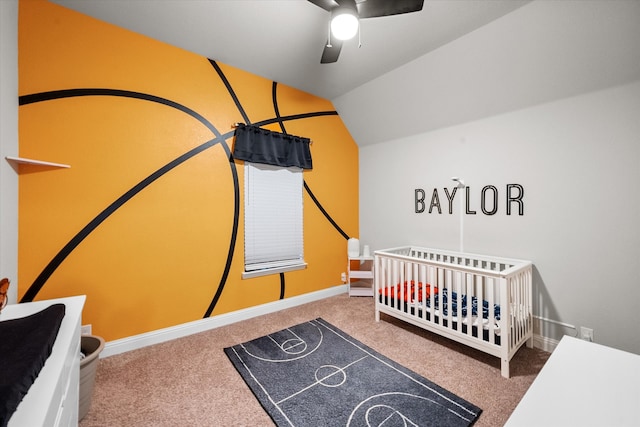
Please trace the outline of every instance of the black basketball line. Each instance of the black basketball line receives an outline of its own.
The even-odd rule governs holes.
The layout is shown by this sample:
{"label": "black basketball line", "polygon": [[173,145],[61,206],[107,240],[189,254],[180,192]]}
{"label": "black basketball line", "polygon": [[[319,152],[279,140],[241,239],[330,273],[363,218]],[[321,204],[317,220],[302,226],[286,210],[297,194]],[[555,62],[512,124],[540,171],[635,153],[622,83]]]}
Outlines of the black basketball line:
{"label": "black basketball line", "polygon": [[[282,133],[287,134],[287,132],[283,122],[280,116],[277,97],[277,91],[278,83],[274,81],[272,84],[272,101],[274,109],[275,117],[278,121]],[[282,300],[284,299],[286,290],[286,285],[285,276],[283,272],[279,273],[280,281],[280,292],[279,299]]]}
{"label": "black basketball line", "polygon": [[278,105],[277,92],[278,83],[274,81],[272,84],[272,101],[273,103],[275,116],[278,121],[282,133],[288,134],[284,125],[284,123],[281,118]]}

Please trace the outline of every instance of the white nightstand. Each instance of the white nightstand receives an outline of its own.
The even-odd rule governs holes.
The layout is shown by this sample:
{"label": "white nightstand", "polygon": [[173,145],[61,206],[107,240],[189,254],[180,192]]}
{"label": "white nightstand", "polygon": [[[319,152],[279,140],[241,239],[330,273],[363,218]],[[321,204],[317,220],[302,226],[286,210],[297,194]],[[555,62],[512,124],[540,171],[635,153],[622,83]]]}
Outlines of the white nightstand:
{"label": "white nightstand", "polygon": [[373,296],[374,278],[374,256],[360,256],[358,257],[348,257],[347,278],[347,283],[349,291],[349,296]]}

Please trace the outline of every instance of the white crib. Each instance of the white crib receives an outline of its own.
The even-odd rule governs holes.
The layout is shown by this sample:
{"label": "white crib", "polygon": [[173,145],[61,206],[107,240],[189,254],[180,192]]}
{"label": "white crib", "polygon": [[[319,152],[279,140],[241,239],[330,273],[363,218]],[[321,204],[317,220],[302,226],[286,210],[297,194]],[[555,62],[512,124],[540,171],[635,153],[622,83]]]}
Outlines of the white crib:
{"label": "white crib", "polygon": [[408,246],[375,251],[375,311],[376,321],[380,321],[380,313],[384,313],[500,358],[502,376],[509,378],[509,361],[522,345],[533,347],[532,299],[532,263],[528,261]]}

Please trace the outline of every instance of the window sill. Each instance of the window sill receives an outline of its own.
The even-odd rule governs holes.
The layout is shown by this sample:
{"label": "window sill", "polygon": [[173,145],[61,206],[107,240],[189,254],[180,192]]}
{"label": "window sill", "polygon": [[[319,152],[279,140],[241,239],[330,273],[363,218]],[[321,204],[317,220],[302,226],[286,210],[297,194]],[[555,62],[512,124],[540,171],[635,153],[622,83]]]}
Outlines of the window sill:
{"label": "window sill", "polygon": [[242,273],[242,279],[247,279],[269,275],[278,274],[286,272],[306,269],[307,265],[306,263],[302,264],[294,265],[291,266],[274,268],[264,269],[247,272],[246,271]]}

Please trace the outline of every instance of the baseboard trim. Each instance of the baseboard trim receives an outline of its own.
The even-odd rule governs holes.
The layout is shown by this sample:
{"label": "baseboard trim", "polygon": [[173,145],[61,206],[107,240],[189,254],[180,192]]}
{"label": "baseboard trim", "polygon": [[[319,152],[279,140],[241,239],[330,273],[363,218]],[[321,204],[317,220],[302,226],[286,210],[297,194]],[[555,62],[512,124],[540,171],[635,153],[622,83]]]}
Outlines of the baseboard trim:
{"label": "baseboard trim", "polygon": [[537,348],[547,352],[552,353],[553,351],[559,343],[559,341],[547,337],[541,336],[543,335],[534,334],[533,339],[533,344],[534,348]]}
{"label": "baseboard trim", "polygon": [[339,285],[330,288],[264,304],[182,324],[120,339],[107,342],[99,358],[108,357],[141,348],[213,329],[255,317],[323,299],[348,292],[347,285]]}
{"label": "baseboard trim", "polygon": [[[235,323],[240,321],[290,308],[348,292],[348,287],[344,285],[339,285],[330,288],[264,304],[182,324],[120,339],[107,342],[104,349],[100,354],[100,358],[104,358],[190,335]],[[533,342],[534,347],[550,353],[555,349],[560,342],[534,333]]]}

